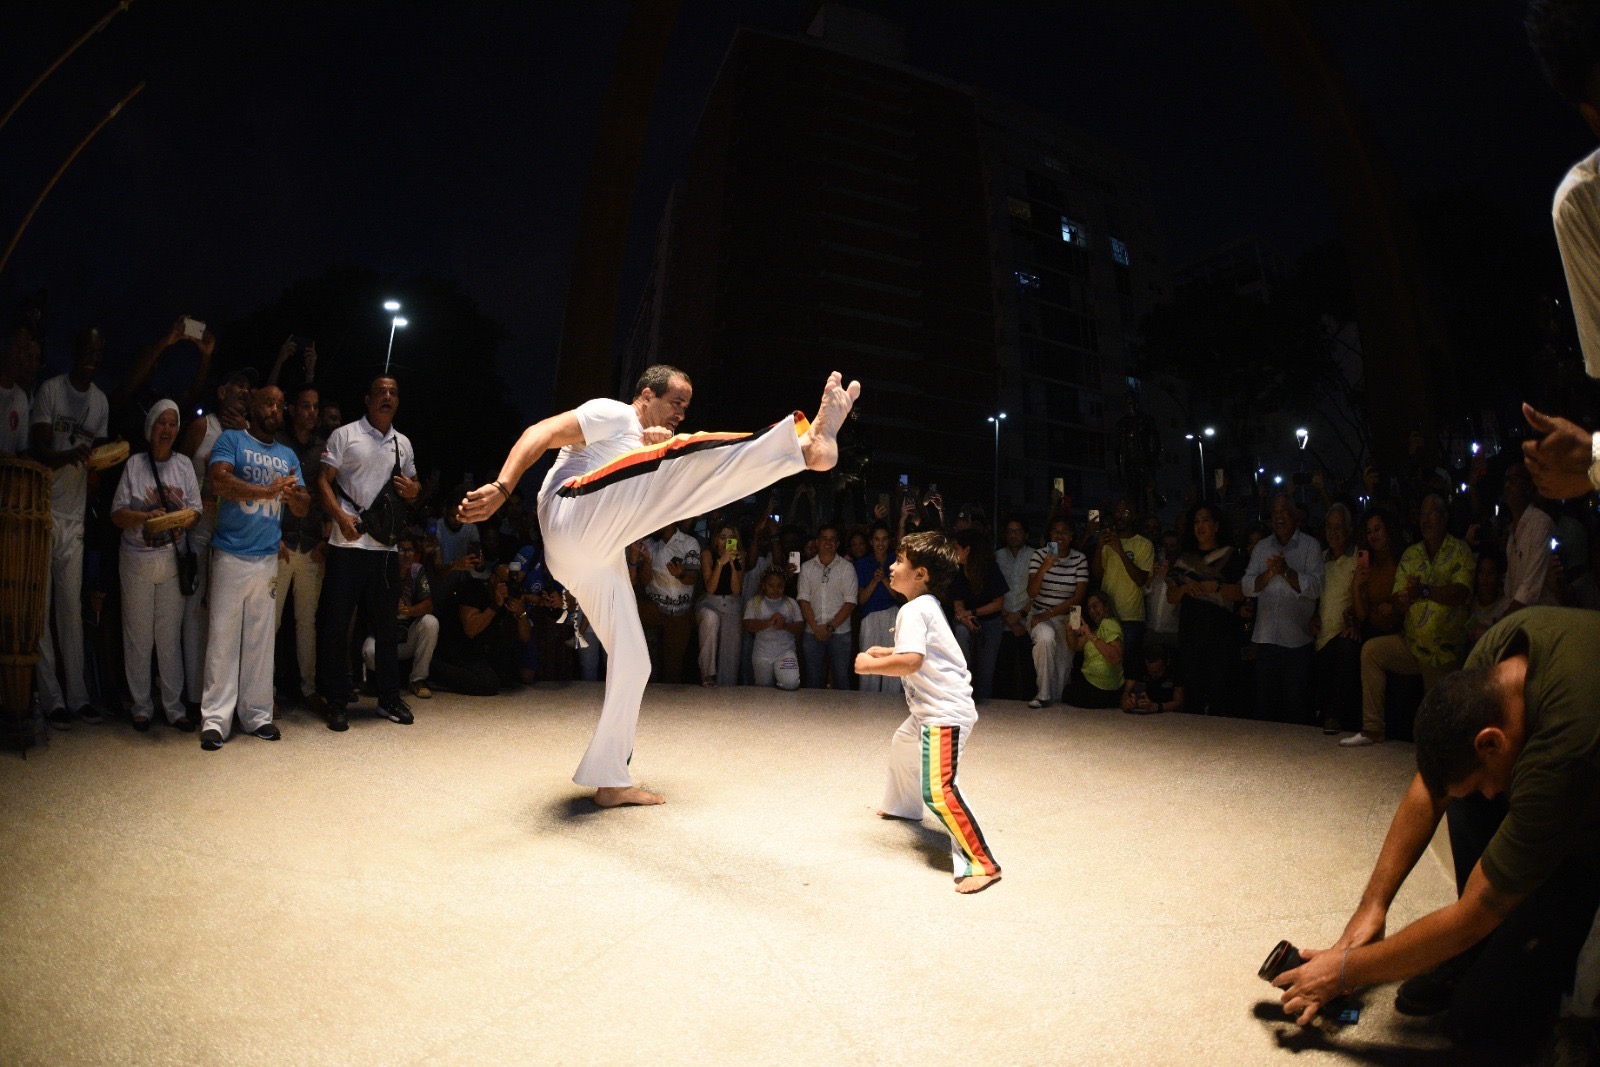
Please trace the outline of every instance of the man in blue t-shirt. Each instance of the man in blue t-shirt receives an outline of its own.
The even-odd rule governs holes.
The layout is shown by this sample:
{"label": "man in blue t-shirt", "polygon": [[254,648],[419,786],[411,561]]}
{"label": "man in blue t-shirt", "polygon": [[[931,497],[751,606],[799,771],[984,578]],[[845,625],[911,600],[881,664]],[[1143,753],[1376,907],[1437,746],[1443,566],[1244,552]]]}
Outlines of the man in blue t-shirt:
{"label": "man in blue t-shirt", "polygon": [[282,736],[272,721],[272,692],[276,580],[282,509],[286,504],[293,515],[304,517],[311,501],[300,474],[296,453],[274,439],[283,421],[283,396],[275,386],[258,389],[250,400],[248,430],[228,430],[219,437],[210,455],[209,480],[220,504],[211,546],[214,550],[209,587],[210,616],[201,717],[201,748],[217,751],[229,735],[236,710],[244,731],[271,741]]}

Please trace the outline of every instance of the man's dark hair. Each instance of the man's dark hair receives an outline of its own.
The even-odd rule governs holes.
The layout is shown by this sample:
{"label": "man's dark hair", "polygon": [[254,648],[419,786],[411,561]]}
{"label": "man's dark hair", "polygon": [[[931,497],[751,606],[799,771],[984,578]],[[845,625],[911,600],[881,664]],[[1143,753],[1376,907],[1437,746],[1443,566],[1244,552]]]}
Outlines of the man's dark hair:
{"label": "man's dark hair", "polygon": [[306,392],[313,392],[317,393],[320,401],[320,391],[317,385],[313,382],[305,382],[291,390],[286,399],[297,403]]}
{"label": "man's dark hair", "polygon": [[673,378],[680,378],[686,383],[692,385],[692,381],[684,371],[673,366],[665,364],[655,364],[646,368],[637,380],[634,393],[634,399],[638,398],[647,387],[655,396],[660,397],[667,391]]}
{"label": "man's dark hair", "polygon": [[378,371],[372,374],[369,380],[364,396],[371,396],[378,381],[386,379],[394,381],[398,390],[400,384],[396,373],[395,373],[392,368]]}
{"label": "man's dark hair", "polygon": [[1162,643],[1151,643],[1144,646],[1143,651],[1143,658],[1146,663],[1157,663],[1170,664],[1170,652]]}
{"label": "man's dark hair", "polygon": [[1501,724],[1503,719],[1502,698],[1490,668],[1472,668],[1451,673],[1442,678],[1425,697],[1415,717],[1414,732],[1418,770],[1427,789],[1435,798],[1444,797],[1449,786],[1463,781],[1479,766],[1474,740],[1483,729]]}
{"label": "man's dark hair", "polygon": [[1600,66],[1600,7],[1591,0],[1533,0],[1528,8],[1524,23],[1530,43],[1551,85],[1570,102],[1594,102],[1596,84]]}
{"label": "man's dark hair", "polygon": [[932,530],[909,534],[901,540],[898,549],[912,566],[927,569],[929,590],[936,596],[943,596],[959,572],[959,560],[953,544],[942,531]]}

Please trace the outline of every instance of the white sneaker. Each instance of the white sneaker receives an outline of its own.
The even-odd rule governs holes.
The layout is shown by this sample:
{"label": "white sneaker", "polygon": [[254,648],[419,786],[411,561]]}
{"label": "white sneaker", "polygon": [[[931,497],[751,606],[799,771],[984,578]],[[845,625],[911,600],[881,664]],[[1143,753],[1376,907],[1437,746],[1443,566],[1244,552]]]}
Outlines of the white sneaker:
{"label": "white sneaker", "polygon": [[1371,737],[1363,733],[1357,733],[1348,737],[1340,739],[1338,743],[1340,747],[1364,747],[1378,744],[1379,740]]}
{"label": "white sneaker", "polygon": [[1030,700],[1028,703],[1028,707],[1034,709],[1039,709],[1045,707],[1049,702],[1036,698]]}

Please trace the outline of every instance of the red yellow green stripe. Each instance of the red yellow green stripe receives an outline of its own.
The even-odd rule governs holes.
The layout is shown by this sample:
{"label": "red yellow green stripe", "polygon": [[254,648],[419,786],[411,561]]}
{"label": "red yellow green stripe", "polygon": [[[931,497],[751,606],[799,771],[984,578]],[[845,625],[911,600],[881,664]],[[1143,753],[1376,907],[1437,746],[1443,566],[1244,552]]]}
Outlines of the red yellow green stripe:
{"label": "red yellow green stripe", "polygon": [[587,494],[628,478],[655,470],[665,461],[676,457],[757,438],[778,426],[793,425],[798,436],[809,430],[809,423],[803,414],[796,412],[791,423],[782,421],[757,433],[698,432],[691,434],[678,434],[661,443],[633,449],[601,467],[566,480],[557,492],[562,496],[577,496]]}
{"label": "red yellow green stripe", "polygon": [[967,859],[967,870],[955,872],[958,878],[981,874],[990,875],[998,873],[1000,869],[991,854],[976,821],[961,796],[956,781],[960,726],[923,725],[922,730],[922,772],[924,801],[939,818],[960,846]]}

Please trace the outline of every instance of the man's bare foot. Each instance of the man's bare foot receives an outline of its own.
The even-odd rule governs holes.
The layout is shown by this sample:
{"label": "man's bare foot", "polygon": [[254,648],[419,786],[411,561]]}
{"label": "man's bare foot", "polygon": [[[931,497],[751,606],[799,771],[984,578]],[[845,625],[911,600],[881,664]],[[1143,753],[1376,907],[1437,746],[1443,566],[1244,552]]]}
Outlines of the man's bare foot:
{"label": "man's bare foot", "polygon": [[831,373],[826,383],[818,412],[807,433],[801,440],[802,452],[809,470],[827,470],[835,467],[838,457],[837,432],[861,393],[860,382],[852,381],[847,388],[843,383],[841,374],[836,371]]}
{"label": "man's bare foot", "polygon": [[636,805],[656,805],[665,803],[665,798],[658,794],[652,793],[635,786],[625,787],[598,787],[594,799],[595,804],[602,808]]}
{"label": "man's bare foot", "polygon": [[983,875],[969,876],[956,881],[956,891],[961,894],[971,894],[979,892],[1000,881],[1002,875],[998,873],[992,875]]}

